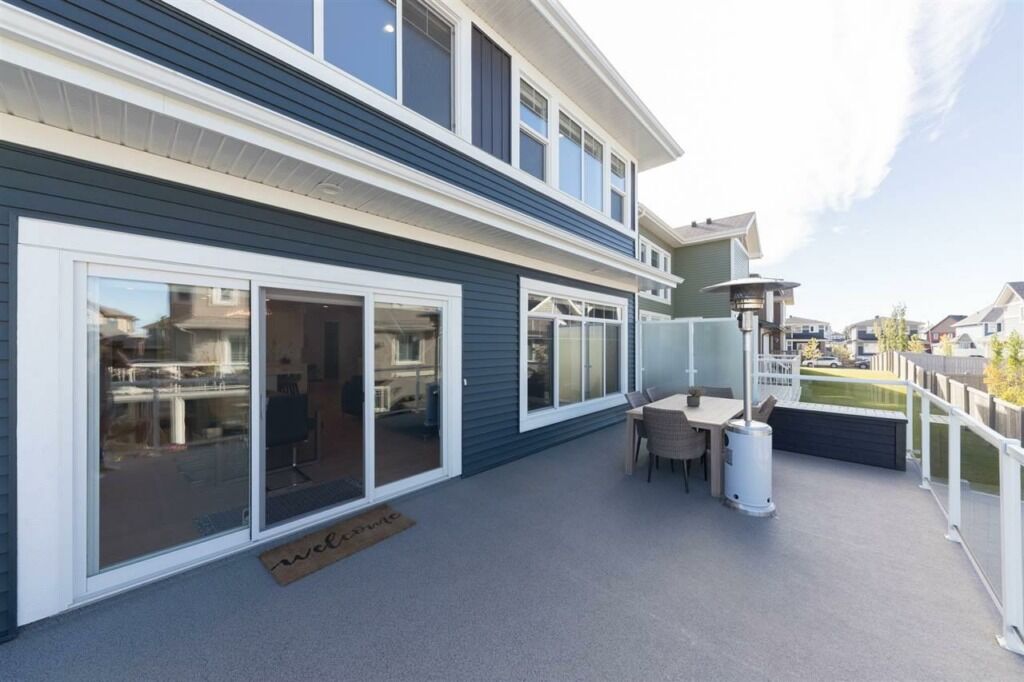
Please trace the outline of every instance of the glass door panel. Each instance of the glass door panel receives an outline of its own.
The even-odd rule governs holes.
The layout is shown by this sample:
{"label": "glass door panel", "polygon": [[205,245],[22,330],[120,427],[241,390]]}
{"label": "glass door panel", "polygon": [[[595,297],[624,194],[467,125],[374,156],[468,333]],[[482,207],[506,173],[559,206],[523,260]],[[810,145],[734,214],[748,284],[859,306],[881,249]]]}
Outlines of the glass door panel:
{"label": "glass door panel", "polygon": [[565,405],[577,403],[582,401],[582,322],[574,320],[560,320],[556,321],[558,326],[558,338],[557,342],[558,352],[559,380],[558,385],[559,405]]}
{"label": "glass door panel", "polygon": [[87,463],[87,572],[89,576],[147,557],[249,527],[250,296],[248,289],[198,285],[180,282],[89,275],[87,281],[87,313],[89,448]]}
{"label": "glass door panel", "polygon": [[442,330],[442,309],[437,306],[396,303],[376,303],[375,308],[374,351],[375,480],[377,487],[442,467],[442,454],[440,437],[443,345]]}
{"label": "glass door panel", "polygon": [[586,373],[586,389],[585,400],[604,396],[604,367],[605,363],[604,352],[604,324],[596,323],[587,323],[585,327],[586,347],[585,369]]}
{"label": "glass door panel", "polygon": [[357,296],[332,295],[270,289],[264,292],[264,507],[264,528],[360,498],[365,496],[363,364],[364,298]]}

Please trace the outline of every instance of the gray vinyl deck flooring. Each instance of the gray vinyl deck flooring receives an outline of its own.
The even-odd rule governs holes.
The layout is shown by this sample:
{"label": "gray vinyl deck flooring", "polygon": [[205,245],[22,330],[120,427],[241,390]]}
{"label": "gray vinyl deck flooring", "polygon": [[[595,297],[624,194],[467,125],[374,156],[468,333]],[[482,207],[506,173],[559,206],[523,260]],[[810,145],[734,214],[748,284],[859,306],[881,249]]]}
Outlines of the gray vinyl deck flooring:
{"label": "gray vinyl deck flooring", "polygon": [[633,478],[622,475],[620,456],[626,438],[621,424],[468,479],[451,482],[393,503],[418,522],[415,527],[284,588],[277,586],[251,551],[26,628],[15,641],[0,646],[0,679],[474,679],[866,679],[1024,679],[1024,660],[997,647],[998,615],[961,549],[943,538],[944,518],[929,493],[916,488],[915,475],[785,453],[775,456],[775,493],[780,515],[771,521],[738,515],[711,499],[702,480],[684,494],[680,473],[661,469],[648,486],[643,465]]}

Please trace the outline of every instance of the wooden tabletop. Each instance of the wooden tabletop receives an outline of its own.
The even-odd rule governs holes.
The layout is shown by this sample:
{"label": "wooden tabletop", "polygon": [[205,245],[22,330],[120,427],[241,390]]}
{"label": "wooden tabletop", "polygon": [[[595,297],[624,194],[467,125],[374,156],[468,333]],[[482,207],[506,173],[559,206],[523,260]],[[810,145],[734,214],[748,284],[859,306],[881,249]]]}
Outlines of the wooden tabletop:
{"label": "wooden tabletop", "polygon": [[[743,404],[742,400],[702,396],[699,407],[688,407],[686,404],[687,394],[676,394],[660,400],[649,403],[647,406],[680,411],[686,415],[687,419],[693,426],[702,427],[723,426],[743,411]],[[643,420],[643,407],[637,407],[626,412],[636,420]]]}

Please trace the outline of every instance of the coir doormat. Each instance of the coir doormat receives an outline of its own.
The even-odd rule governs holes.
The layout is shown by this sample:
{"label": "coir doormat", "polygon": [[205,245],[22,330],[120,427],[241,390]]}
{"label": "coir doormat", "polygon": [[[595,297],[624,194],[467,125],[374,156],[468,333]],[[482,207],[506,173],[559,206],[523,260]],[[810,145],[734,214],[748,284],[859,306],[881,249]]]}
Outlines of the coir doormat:
{"label": "coir doormat", "polygon": [[260,560],[280,585],[286,585],[415,525],[414,521],[386,505],[382,505],[366,512],[310,534],[292,542],[267,551],[260,555]]}

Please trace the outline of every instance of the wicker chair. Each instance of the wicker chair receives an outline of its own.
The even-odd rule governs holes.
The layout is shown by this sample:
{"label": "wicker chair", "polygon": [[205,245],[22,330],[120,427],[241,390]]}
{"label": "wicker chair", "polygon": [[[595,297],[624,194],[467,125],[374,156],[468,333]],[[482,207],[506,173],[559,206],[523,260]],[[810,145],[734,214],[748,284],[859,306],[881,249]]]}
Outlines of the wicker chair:
{"label": "wicker chair", "polygon": [[[642,391],[634,391],[626,394],[627,401],[631,409],[644,406],[650,402]],[[634,456],[635,463],[638,459],[641,441],[647,437],[645,426],[643,421],[639,420],[634,421],[636,436],[636,448]]]}
{"label": "wicker chair", "polygon": [[661,409],[647,405],[643,409],[644,422],[647,433],[649,458],[648,467],[648,482],[650,482],[653,462],[656,457],[683,461],[684,485],[686,492],[689,493],[688,478],[689,462],[704,456],[707,448],[705,434],[692,428],[684,414],[678,411]]}
{"label": "wicker chair", "polygon": [[754,420],[763,423],[767,423],[774,408],[777,402],[775,395],[770,395],[763,400],[753,409],[753,416]]}
{"label": "wicker chair", "polygon": [[734,398],[734,394],[732,388],[728,387],[700,387],[703,395],[710,397],[721,398],[726,398],[730,399]]}
{"label": "wicker chair", "polygon": [[668,397],[672,394],[668,391],[656,386],[645,389],[644,392],[649,402],[654,402]]}

